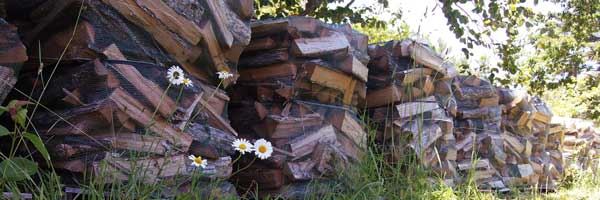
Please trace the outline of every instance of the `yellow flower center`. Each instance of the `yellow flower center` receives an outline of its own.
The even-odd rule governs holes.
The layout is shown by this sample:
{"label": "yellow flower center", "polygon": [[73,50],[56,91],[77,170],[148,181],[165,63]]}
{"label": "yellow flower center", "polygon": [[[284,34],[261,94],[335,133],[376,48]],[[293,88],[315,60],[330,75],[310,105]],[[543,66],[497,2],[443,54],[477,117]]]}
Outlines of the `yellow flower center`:
{"label": "yellow flower center", "polygon": [[267,149],[267,147],[265,146],[259,146],[258,151],[261,153],[266,153]]}
{"label": "yellow flower center", "polygon": [[244,144],[240,144],[239,147],[241,150],[246,150],[247,148],[248,147]]}
{"label": "yellow flower center", "polygon": [[187,84],[191,81],[188,79],[184,79],[183,82],[185,84]]}
{"label": "yellow flower center", "polygon": [[202,164],[203,161],[201,157],[196,157],[194,160],[194,162],[198,164]]}

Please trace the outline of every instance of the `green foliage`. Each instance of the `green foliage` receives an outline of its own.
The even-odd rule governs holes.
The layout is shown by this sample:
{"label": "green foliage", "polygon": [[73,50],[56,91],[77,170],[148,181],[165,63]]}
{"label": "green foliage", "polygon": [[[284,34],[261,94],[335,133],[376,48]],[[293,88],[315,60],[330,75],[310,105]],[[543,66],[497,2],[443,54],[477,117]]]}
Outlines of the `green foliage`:
{"label": "green foliage", "polygon": [[43,142],[39,136],[31,133],[25,132],[24,131],[23,136],[24,138],[28,139],[41,154],[43,158],[47,161],[50,161],[50,156]]}
{"label": "green foliage", "polygon": [[[255,8],[257,18],[261,19],[265,18],[282,17],[298,15],[309,16],[335,23],[349,23],[354,24],[356,23],[371,27],[385,27],[385,23],[371,14],[376,10],[382,8],[386,8],[388,5],[388,0],[378,0],[370,6],[361,8],[352,9],[351,7],[355,1],[351,1],[344,5],[340,5],[345,0],[260,0],[255,0]],[[335,2],[339,5],[334,5]]]}
{"label": "green foliage", "polygon": [[0,179],[7,181],[21,181],[25,180],[38,171],[38,167],[36,163],[30,160],[20,157],[13,157],[15,158],[10,158],[3,160],[0,164]]}

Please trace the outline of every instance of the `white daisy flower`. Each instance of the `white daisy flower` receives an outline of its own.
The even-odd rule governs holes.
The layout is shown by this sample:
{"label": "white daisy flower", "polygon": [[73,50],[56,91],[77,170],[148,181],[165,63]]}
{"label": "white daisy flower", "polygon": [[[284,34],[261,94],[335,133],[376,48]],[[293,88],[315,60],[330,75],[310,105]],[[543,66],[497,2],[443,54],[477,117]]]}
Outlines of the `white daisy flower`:
{"label": "white daisy flower", "polygon": [[207,164],[207,161],[203,159],[203,158],[199,156],[197,157],[193,155],[189,155],[188,158],[193,161],[192,162],[191,164],[196,167],[198,167],[205,168]]}
{"label": "white daisy flower", "polygon": [[222,80],[227,79],[233,77],[233,74],[232,74],[227,71],[220,71],[215,74],[217,74],[219,79],[224,79]]}
{"label": "white daisy flower", "polygon": [[190,80],[192,79],[184,78],[182,82],[186,87],[191,87],[193,86],[193,82]]}
{"label": "white daisy flower", "polygon": [[179,85],[183,83],[184,79],[185,79],[183,70],[178,66],[172,66],[172,67],[168,69],[167,75],[167,79],[174,85]]}
{"label": "white daisy flower", "polygon": [[237,140],[233,141],[232,145],[235,149],[235,150],[240,152],[242,155],[246,153],[247,152],[252,152],[253,150],[253,146],[248,140],[244,139],[235,139]]}
{"label": "white daisy flower", "polygon": [[264,139],[258,139],[260,140],[256,140],[254,144],[254,150],[257,157],[264,160],[270,157],[273,151],[272,144]]}

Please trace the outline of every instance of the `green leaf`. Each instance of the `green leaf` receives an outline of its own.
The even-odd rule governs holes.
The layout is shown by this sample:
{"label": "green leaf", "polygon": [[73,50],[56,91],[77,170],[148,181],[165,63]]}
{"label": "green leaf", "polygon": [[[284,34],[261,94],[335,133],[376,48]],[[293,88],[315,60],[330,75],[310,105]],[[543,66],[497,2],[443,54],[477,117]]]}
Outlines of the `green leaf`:
{"label": "green leaf", "polygon": [[8,129],[1,125],[0,126],[0,137],[8,135],[12,134],[11,133]]}
{"label": "green leaf", "polygon": [[19,125],[24,128],[26,123],[27,117],[27,109],[21,109],[17,111],[16,120]]}
{"label": "green leaf", "polygon": [[7,181],[21,181],[34,174],[38,172],[38,166],[36,162],[20,157],[15,157],[15,158],[3,160],[0,164],[0,179]]}
{"label": "green leaf", "polygon": [[27,138],[43,156],[45,160],[49,161],[50,159],[50,158],[49,154],[40,137],[37,135],[31,133],[25,132],[24,134],[23,132],[23,137]]}
{"label": "green leaf", "polygon": [[0,117],[4,112],[8,111],[8,108],[3,106],[0,106]]}

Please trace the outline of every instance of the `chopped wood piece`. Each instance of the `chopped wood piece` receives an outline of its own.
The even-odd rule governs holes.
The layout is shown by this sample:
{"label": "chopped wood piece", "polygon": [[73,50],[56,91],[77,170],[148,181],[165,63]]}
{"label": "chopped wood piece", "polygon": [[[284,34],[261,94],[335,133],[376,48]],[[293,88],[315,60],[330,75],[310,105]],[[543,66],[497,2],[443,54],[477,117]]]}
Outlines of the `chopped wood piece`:
{"label": "chopped wood piece", "polygon": [[240,70],[240,81],[259,81],[271,78],[281,77],[285,77],[290,76],[295,78],[297,71],[296,65],[290,62],[286,63],[275,64],[259,68],[249,69]]}
{"label": "chopped wood piece", "polygon": [[118,108],[122,111],[128,114],[130,117],[141,125],[146,126],[153,132],[162,136],[170,142],[171,142],[175,145],[180,147],[182,151],[187,151],[193,139],[188,135],[174,128],[166,122],[157,117],[153,118],[151,110],[140,104],[140,103],[125,92],[120,89],[115,89],[109,98],[115,105]]}
{"label": "chopped wood piece", "polygon": [[349,56],[339,65],[340,69],[345,72],[350,73],[364,82],[367,82],[368,78],[368,73],[369,69],[360,61],[355,57],[353,56]]}
{"label": "chopped wood piece", "polygon": [[396,108],[398,112],[400,118],[406,118],[420,114],[430,111],[435,110],[440,108],[434,96],[430,96],[425,98],[419,99],[413,102],[410,102],[396,105]]}
{"label": "chopped wood piece", "polygon": [[[163,91],[160,87],[150,80],[146,79],[134,66],[121,64],[115,64],[116,69],[118,73],[122,76],[128,81],[150,101],[154,107],[158,109],[159,112],[163,117],[168,118],[177,109],[174,101],[168,97],[163,96]],[[123,55],[115,45],[111,45],[105,49],[103,53],[109,58],[119,60],[125,60]]]}
{"label": "chopped wood piece", "polygon": [[313,152],[316,146],[320,142],[324,142],[331,143],[335,142],[336,138],[336,133],[332,126],[326,126],[311,133],[309,133],[305,136],[290,141],[290,146],[293,154],[296,156],[295,159],[298,159],[304,156],[308,155]]}
{"label": "chopped wood piece", "polygon": [[303,38],[295,39],[293,43],[291,51],[297,56],[308,57],[318,57],[333,54],[341,53],[345,55],[348,51],[350,45],[347,39],[342,35],[336,35],[338,34],[330,36],[317,38]]}
{"label": "chopped wood piece", "polygon": [[222,47],[226,48],[230,48],[232,46],[233,42],[233,37],[234,37],[231,31],[229,31],[227,26],[225,20],[226,19],[225,14],[224,1],[205,1],[207,6],[208,6],[208,9],[213,16],[215,26],[216,26],[219,33],[219,40],[218,40]]}
{"label": "chopped wood piece", "polygon": [[366,148],[367,138],[367,133],[365,132],[363,127],[355,116],[351,113],[347,111],[338,111],[329,117],[328,121],[335,127],[343,133],[349,138],[353,140],[359,147]]}
{"label": "chopped wood piece", "polygon": [[315,114],[310,114],[300,117],[283,116],[275,115],[269,115],[267,118],[267,134],[272,138],[288,138],[293,137],[299,134],[305,133],[309,131],[315,127],[322,124],[322,117],[317,113],[313,113]]}

